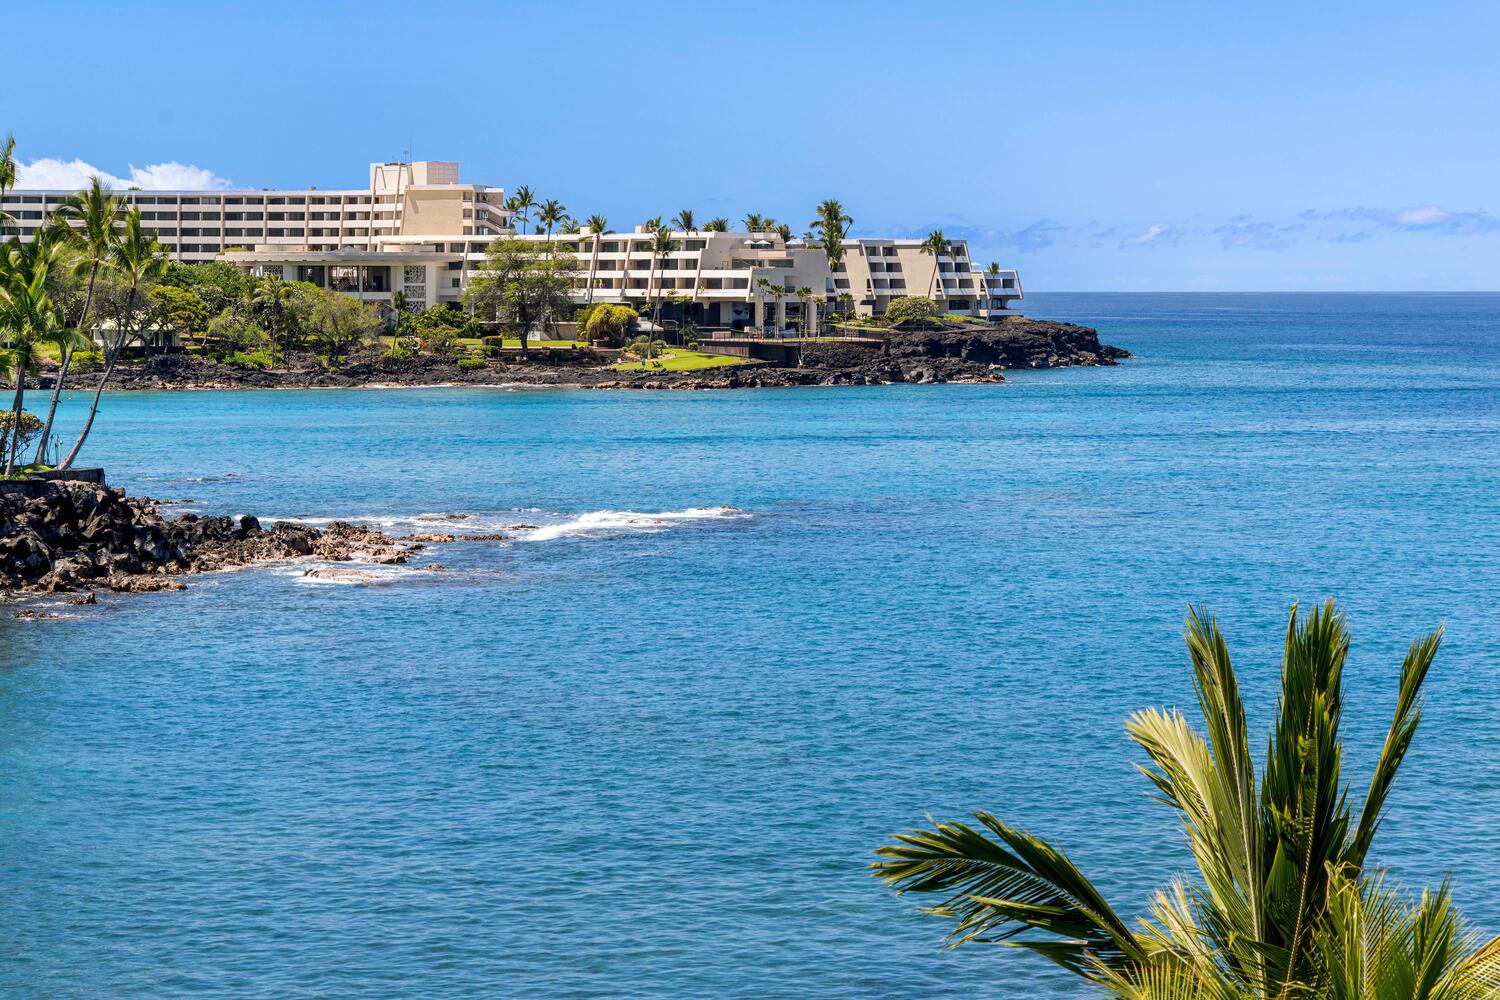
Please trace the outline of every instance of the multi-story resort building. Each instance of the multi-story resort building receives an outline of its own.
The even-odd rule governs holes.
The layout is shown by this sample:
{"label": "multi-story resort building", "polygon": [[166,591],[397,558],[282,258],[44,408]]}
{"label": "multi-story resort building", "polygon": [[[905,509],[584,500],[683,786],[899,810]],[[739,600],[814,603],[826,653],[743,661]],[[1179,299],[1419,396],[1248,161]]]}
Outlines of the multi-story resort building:
{"label": "multi-story resort building", "polygon": [[[659,260],[650,249],[656,234],[640,226],[630,233],[561,233],[516,236],[502,188],[460,183],[456,162],[371,163],[368,188],[343,190],[181,191],[119,191],[176,261],[226,261],[250,272],[317,284],[375,302],[386,302],[399,290],[412,310],[460,301],[466,283],[484,261],[486,249],[498,238],[549,241],[558,252],[572,252],[579,263],[573,296],[577,303],[620,302],[640,308],[661,301],[665,317],[706,328],[807,326],[841,300],[862,315],[879,315],[894,298],[906,295],[931,296],[943,312],[982,316],[1003,312],[1023,294],[1016,271],[975,269],[963,240],[949,240],[946,255],[921,253],[920,240],[849,239],[841,264],[830,270],[823,249],[770,232],[675,232],[676,250]],[[23,239],[32,235],[71,192],[14,190],[0,207],[15,216]]]}

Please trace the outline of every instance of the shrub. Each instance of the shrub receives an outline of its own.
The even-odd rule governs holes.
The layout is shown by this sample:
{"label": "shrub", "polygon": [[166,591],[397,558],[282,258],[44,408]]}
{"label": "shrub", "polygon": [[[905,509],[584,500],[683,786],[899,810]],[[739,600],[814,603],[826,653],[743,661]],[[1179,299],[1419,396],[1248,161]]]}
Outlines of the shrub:
{"label": "shrub", "polygon": [[235,352],[226,359],[227,363],[236,367],[251,369],[268,369],[272,367],[273,361],[269,353],[265,349],[252,352]]}
{"label": "shrub", "polygon": [[78,350],[73,353],[69,370],[77,372],[86,372],[93,371],[105,362],[101,352],[93,350]]}
{"label": "shrub", "polygon": [[930,299],[918,296],[905,296],[894,299],[883,314],[886,322],[892,324],[907,321],[931,321],[938,316],[937,305]]}
{"label": "shrub", "polygon": [[486,362],[483,358],[468,357],[460,359],[457,363],[457,367],[461,370],[473,370],[485,367]]}
{"label": "shrub", "polygon": [[688,350],[697,352],[701,346],[697,340],[691,340],[686,345]]}

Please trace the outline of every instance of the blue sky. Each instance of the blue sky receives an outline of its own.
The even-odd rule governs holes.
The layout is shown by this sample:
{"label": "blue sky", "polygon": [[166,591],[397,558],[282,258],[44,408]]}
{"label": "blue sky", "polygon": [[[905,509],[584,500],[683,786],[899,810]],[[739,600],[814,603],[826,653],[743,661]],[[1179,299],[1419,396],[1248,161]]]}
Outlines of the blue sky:
{"label": "blue sky", "polygon": [[[701,218],[758,211],[803,229],[819,199],[838,196],[852,213],[858,234],[919,235],[934,227],[969,238],[974,256],[1020,267],[1028,290],[1500,289],[1500,5],[1492,3],[1231,4],[1175,3],[650,3],[384,3],[108,3],[8,0],[1,22],[9,65],[0,131],[15,131],[20,160],[80,161],[113,175],[166,183],[192,174],[241,186],[363,185],[368,161],[401,157],[460,160],[463,179],[556,196],[578,217],[601,211],[616,229],[689,207]],[[43,162],[31,177],[67,171]]]}

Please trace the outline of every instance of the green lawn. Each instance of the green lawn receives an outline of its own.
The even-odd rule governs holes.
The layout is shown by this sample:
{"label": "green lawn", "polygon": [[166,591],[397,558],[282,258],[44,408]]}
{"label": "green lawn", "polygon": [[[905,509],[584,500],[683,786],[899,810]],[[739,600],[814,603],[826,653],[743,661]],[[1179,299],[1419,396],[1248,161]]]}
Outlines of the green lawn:
{"label": "green lawn", "polygon": [[620,371],[687,371],[727,366],[743,363],[746,359],[735,357],[674,348],[665,350],[659,357],[653,359],[649,366],[641,362],[620,362],[611,367]]}

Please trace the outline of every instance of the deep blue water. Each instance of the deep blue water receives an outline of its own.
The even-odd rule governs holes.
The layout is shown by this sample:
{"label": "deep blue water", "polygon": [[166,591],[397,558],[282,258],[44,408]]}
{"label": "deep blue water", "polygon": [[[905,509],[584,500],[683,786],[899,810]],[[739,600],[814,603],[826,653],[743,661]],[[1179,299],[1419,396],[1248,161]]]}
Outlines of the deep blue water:
{"label": "deep blue water", "polygon": [[651,394],[458,390],[110,395],[91,451],[119,485],[221,511],[397,519],[467,511],[459,528],[521,521],[565,525],[592,511],[671,512],[730,503],[747,513],[433,550],[451,573],[393,572],[376,586],[312,584],[283,569],[194,578],[184,593],[106,598],[74,619],[0,623],[0,992],[5,997],[1076,996],[1077,985],[1036,958],[983,946],[943,951],[944,924],[882,888],[863,869],[887,833],[981,807],[1057,839],[1127,912],[1188,863],[1171,815],[1149,800],[1121,723],[1134,708],[1191,701],[1179,632],[1187,601],[1208,602],[1225,622],[1259,729],[1273,708],[1280,631],[1290,602],[1341,598],[1354,627],[1347,770],[1364,779],[1394,702],[1396,667],[1409,640],[1445,620],[1449,637],[1430,681],[1428,709],[1375,853],[1412,885],[1455,874],[1459,902],[1488,933],[1500,932],[1500,613],[1500,295],[1034,295],[1029,313],[1090,323],[1140,357],[1120,367],[1016,374],[1007,384]]}

